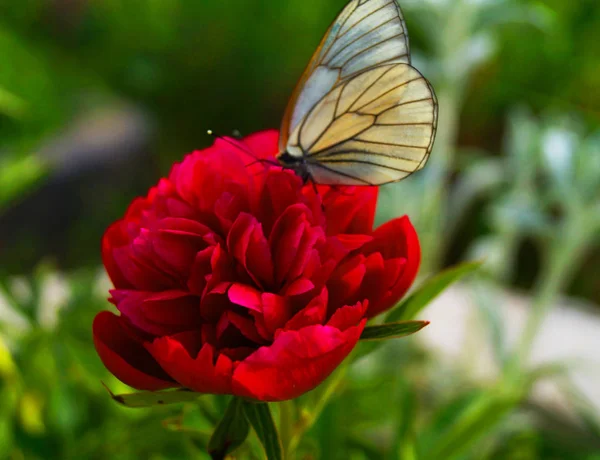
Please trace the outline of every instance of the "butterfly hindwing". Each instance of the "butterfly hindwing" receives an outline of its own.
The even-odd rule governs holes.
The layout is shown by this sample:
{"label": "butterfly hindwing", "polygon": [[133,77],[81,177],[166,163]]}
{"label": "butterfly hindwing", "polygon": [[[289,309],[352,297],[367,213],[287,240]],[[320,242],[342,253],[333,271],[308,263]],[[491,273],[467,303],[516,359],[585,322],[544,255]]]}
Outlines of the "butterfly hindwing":
{"label": "butterfly hindwing", "polygon": [[297,140],[297,145],[304,154],[309,173],[317,183],[329,183],[371,185],[379,185],[400,180],[423,166],[430,153],[437,122],[437,104],[431,86],[419,72],[408,64],[386,64],[367,70],[339,85],[314,106],[292,135],[289,141]]}

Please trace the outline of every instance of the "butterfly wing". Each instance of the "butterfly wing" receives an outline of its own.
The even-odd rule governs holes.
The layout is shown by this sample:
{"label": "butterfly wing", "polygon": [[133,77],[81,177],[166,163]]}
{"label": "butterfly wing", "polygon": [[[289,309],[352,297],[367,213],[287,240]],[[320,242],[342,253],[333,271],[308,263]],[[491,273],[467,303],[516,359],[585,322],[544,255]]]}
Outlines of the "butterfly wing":
{"label": "butterfly wing", "polygon": [[437,123],[437,102],[431,85],[418,71],[407,63],[380,65],[352,77],[337,86],[316,103],[292,133],[288,142],[289,151],[302,151],[309,172],[315,182],[323,184],[367,185],[379,185],[400,180],[423,167],[431,151]]}
{"label": "butterfly wing", "polygon": [[313,106],[336,86],[352,78],[365,70],[384,63],[410,63],[409,43],[405,23],[399,6],[395,0],[352,0],[341,12],[328,30],[299,81],[288,103],[281,127],[280,144],[280,151],[284,151],[288,143],[289,136],[306,116]]}

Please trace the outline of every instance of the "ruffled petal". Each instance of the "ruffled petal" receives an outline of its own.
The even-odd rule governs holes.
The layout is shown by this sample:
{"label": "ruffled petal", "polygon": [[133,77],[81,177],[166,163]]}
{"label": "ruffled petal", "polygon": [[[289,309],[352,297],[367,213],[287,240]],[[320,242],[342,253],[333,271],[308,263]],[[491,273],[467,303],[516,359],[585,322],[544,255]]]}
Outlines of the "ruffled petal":
{"label": "ruffled petal", "polygon": [[[367,313],[367,317],[372,317],[393,306],[406,292],[414,281],[418,272],[421,256],[420,247],[417,233],[407,216],[403,216],[387,223],[378,228],[373,234],[374,240],[363,248],[364,253],[379,251],[385,260],[398,259],[406,259],[401,264],[403,265],[396,280],[392,284],[388,293],[376,304],[371,304]],[[394,270],[390,265],[389,269]]]}
{"label": "ruffled petal", "polygon": [[285,324],[284,329],[287,330],[298,330],[311,325],[322,324],[324,323],[327,313],[328,294],[327,289],[324,288],[318,296],[314,297],[308,305],[299,311]]}
{"label": "ruffled petal", "polygon": [[355,346],[367,320],[363,319],[358,325],[341,331],[335,327],[318,325],[309,326],[297,331],[282,331],[270,346],[262,347],[238,364],[233,374],[233,395],[264,401],[280,401],[294,398],[313,389],[332,373]]}
{"label": "ruffled petal", "polygon": [[354,305],[345,306],[336,310],[327,323],[328,326],[335,327],[342,331],[343,331],[350,327],[357,325],[363,318],[368,306],[368,300],[363,302],[359,302]]}
{"label": "ruffled petal", "polygon": [[201,393],[228,394],[232,393],[231,382],[231,377],[233,369],[232,359],[220,353],[215,361],[215,351],[212,345],[205,343],[200,347],[202,341],[199,334],[190,332],[155,339],[152,343],[145,344],[147,349],[166,372],[181,385]]}
{"label": "ruffled petal", "polygon": [[93,337],[96,350],[107,369],[123,382],[139,390],[155,391],[178,386],[150,355],[140,342],[131,337],[122,323],[121,318],[108,311],[103,311],[96,316],[93,323]]}
{"label": "ruffled petal", "polygon": [[231,254],[241,265],[245,270],[247,274],[254,282],[263,287],[270,286],[273,282],[273,266],[271,260],[270,249],[262,230],[262,225],[257,221],[255,217],[245,213],[241,213],[234,222],[229,233],[227,241],[227,245]]}
{"label": "ruffled petal", "polygon": [[125,276],[114,258],[114,249],[127,244],[128,242],[128,237],[123,228],[125,224],[121,219],[109,226],[102,238],[101,248],[102,260],[108,275],[115,287],[125,289],[133,287],[133,284]]}
{"label": "ruffled petal", "polygon": [[326,221],[327,235],[348,234],[369,234],[372,230],[375,214],[378,191],[378,187],[364,187],[330,187],[326,193],[323,201],[326,214]]}

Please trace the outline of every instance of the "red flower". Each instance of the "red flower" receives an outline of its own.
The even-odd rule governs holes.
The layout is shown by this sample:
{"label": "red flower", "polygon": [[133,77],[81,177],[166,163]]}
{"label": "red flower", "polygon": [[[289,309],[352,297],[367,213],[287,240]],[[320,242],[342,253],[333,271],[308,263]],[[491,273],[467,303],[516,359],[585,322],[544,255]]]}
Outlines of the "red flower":
{"label": "red flower", "polygon": [[190,154],[142,198],[133,201],[124,218],[111,225],[102,239],[103,262],[115,287],[110,299],[121,315],[103,311],[96,316],[93,327],[95,347],[107,368],[124,383],[145,391],[184,386],[199,392],[231,394],[269,402],[294,398],[318,386],[355,347],[367,319],[390,307],[402,297],[415,277],[421,257],[417,236],[407,217],[398,218],[372,231],[378,188],[318,186],[318,196],[291,171],[255,161],[243,148],[267,159],[277,152],[277,132],[268,130],[245,138],[238,147],[220,139],[210,148]]}

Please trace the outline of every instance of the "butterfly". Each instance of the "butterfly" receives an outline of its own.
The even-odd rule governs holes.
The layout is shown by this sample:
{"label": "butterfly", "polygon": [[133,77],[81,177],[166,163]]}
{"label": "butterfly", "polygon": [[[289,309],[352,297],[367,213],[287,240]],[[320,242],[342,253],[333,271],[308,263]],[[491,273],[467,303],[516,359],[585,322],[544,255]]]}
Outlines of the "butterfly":
{"label": "butterfly", "polygon": [[351,0],[329,28],[301,77],[289,101],[282,121],[277,159],[282,166],[293,170],[306,182],[333,185],[380,185],[401,180],[424,166],[431,152],[437,125],[438,104],[432,86],[411,64],[407,29],[400,7],[395,0]]}

